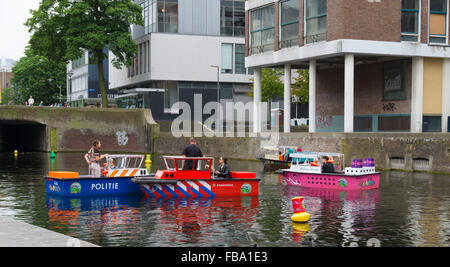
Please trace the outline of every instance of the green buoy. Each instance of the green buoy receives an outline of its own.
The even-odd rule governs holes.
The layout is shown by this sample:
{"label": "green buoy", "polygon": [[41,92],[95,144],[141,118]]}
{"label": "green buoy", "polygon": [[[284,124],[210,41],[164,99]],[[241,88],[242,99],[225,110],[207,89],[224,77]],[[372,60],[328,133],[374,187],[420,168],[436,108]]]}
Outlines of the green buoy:
{"label": "green buoy", "polygon": [[54,151],[51,151],[50,158],[55,158],[55,156],[56,156]]}

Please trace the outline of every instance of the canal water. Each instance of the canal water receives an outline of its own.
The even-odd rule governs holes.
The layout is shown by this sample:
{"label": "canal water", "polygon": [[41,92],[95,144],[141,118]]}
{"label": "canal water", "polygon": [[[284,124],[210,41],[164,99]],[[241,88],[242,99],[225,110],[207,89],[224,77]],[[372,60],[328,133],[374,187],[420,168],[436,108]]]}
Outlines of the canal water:
{"label": "canal water", "polygon": [[[310,190],[284,185],[278,174],[264,173],[261,162],[234,160],[229,160],[232,170],[254,171],[262,178],[259,197],[235,197],[206,199],[147,199],[143,197],[117,197],[65,199],[46,196],[43,177],[51,170],[68,170],[86,173],[87,169],[81,154],[60,154],[52,161],[47,153],[20,153],[16,160],[12,154],[0,154],[0,216],[9,217],[71,236],[102,246],[252,246],[345,246],[379,245],[384,246],[450,246],[450,176],[421,173],[382,172],[379,190],[356,192],[321,190]],[[290,217],[293,213],[291,197],[304,196],[307,211],[312,215],[309,224],[291,224]],[[162,161],[154,156],[152,171],[162,167]]]}

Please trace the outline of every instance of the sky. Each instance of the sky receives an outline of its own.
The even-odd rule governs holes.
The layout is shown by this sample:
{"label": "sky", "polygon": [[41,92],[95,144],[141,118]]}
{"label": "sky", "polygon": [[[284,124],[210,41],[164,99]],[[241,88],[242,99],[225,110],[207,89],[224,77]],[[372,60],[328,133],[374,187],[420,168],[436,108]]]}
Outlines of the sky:
{"label": "sky", "polygon": [[0,58],[4,57],[13,59],[17,61],[24,55],[24,50],[30,37],[28,29],[24,24],[30,16],[29,10],[38,8],[40,0],[0,0]]}

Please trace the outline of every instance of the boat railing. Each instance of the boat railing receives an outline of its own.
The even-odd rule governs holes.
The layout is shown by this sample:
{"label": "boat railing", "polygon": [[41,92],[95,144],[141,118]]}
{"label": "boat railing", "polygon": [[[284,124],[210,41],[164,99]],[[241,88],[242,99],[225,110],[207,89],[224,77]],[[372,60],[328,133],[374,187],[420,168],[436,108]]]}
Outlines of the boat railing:
{"label": "boat railing", "polygon": [[[190,171],[194,170],[194,165],[196,171],[214,171],[214,158],[212,157],[194,157],[174,156],[162,156],[163,159],[167,170],[182,171]],[[185,169],[185,165],[187,161],[192,161],[192,166],[193,166],[191,170]]]}
{"label": "boat railing", "polygon": [[146,169],[142,167],[144,161],[145,155],[108,155],[106,158],[106,165],[104,168],[104,175],[108,177],[129,176],[142,175],[146,175],[147,173]]}

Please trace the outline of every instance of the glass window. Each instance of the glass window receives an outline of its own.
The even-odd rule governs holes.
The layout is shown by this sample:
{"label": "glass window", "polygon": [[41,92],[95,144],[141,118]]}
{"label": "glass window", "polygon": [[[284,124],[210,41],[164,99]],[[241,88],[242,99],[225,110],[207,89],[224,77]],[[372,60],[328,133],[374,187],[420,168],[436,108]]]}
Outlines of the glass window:
{"label": "glass window", "polygon": [[305,43],[311,43],[326,40],[326,11],[327,13],[326,4],[326,0],[306,0],[305,22],[306,26],[305,37]]}
{"label": "glass window", "polygon": [[423,132],[441,132],[442,127],[441,125],[442,121],[442,117],[440,116],[423,116]]}
{"label": "glass window", "polygon": [[220,86],[220,99],[231,99],[233,98],[233,94],[232,85],[231,83],[221,83]]}
{"label": "glass window", "polygon": [[173,82],[169,81],[170,82],[164,82],[164,87],[165,91],[164,96],[164,108],[167,109],[171,109],[173,105],[177,102],[178,102],[178,91],[177,82]]}
{"label": "glass window", "polygon": [[232,73],[233,71],[233,44],[229,44],[225,43],[223,44],[222,45],[222,63],[221,72],[224,73]]}
{"label": "glass window", "polygon": [[158,31],[161,32],[177,33],[178,31],[178,0],[161,0],[159,1],[158,2]]}
{"label": "glass window", "polygon": [[281,2],[281,12],[280,16],[281,28],[281,40],[280,47],[289,47],[298,44],[299,24],[299,0],[289,0]]}
{"label": "glass window", "polygon": [[383,100],[388,101],[402,100],[406,100],[405,80],[405,76],[407,64],[407,60],[398,60],[394,61],[384,62],[383,67]]}
{"label": "glass window", "polygon": [[419,0],[402,0],[402,16],[401,21],[402,41],[418,42],[419,21],[419,17],[420,9]]}
{"label": "glass window", "polygon": [[[141,7],[143,8],[144,28],[144,33],[147,34],[151,32],[156,32],[158,17],[157,19],[158,10],[157,6],[158,2],[157,0],[146,0],[141,3]],[[161,1],[159,2],[163,2],[165,1]]]}
{"label": "glass window", "polygon": [[86,59],[85,54],[87,53],[83,52],[82,56],[79,58],[73,61],[72,62],[72,69],[75,69],[83,66],[86,65]]}
{"label": "glass window", "polygon": [[220,18],[221,30],[221,35],[226,36],[234,36],[243,37],[245,30],[245,0],[221,0],[221,8],[220,12],[221,12]]}
{"label": "glass window", "polygon": [[221,35],[228,36],[233,36],[233,1],[231,0],[221,0]]}
{"label": "glass window", "polygon": [[430,0],[430,11],[429,24],[430,22],[429,29],[429,43],[443,44],[447,44],[447,8],[448,0]]}
{"label": "glass window", "polygon": [[245,45],[243,44],[235,44],[235,73],[238,74],[246,74],[245,63],[245,52],[244,54],[245,49]]}
{"label": "glass window", "polygon": [[270,5],[268,6],[251,11],[250,34],[251,32],[250,43],[250,54],[266,52],[274,49],[274,5]]}

